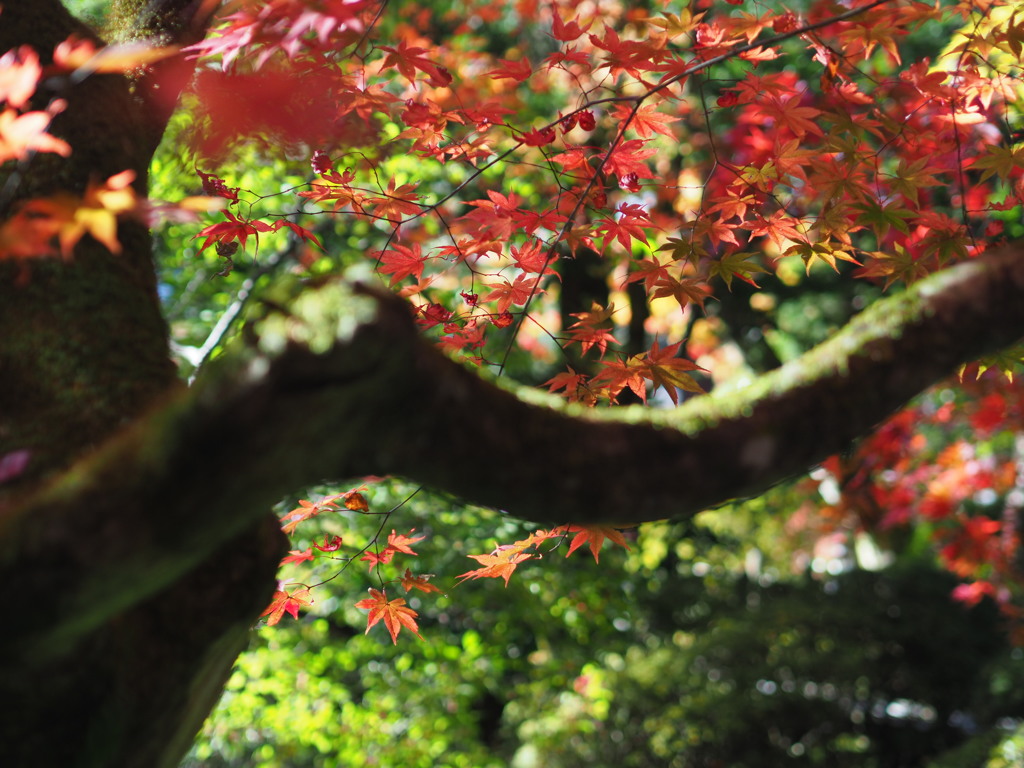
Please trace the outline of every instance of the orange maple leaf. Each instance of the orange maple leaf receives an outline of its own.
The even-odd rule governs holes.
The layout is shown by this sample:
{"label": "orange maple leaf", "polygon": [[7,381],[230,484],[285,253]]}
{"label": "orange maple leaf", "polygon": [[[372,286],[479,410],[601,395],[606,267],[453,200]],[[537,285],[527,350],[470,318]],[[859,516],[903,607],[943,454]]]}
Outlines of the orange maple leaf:
{"label": "orange maple leaf", "polygon": [[560,389],[565,389],[564,396],[571,402],[582,402],[590,407],[596,404],[596,398],[587,385],[588,377],[571,369],[556,375],[544,383],[548,387],[550,392],[555,392]]}
{"label": "orange maple leaf", "polygon": [[376,624],[383,619],[385,625],[391,636],[393,643],[397,645],[397,637],[403,626],[410,630],[422,640],[415,618],[419,615],[413,609],[406,607],[406,600],[398,598],[388,601],[384,590],[368,589],[372,597],[361,600],[355,604],[357,608],[369,611],[366,633]]}
{"label": "orange maple leaf", "polygon": [[704,278],[699,277],[675,279],[669,275],[658,279],[654,286],[653,298],[671,297],[676,299],[680,306],[685,308],[691,302],[698,304],[703,310],[704,302],[712,293]]}
{"label": "orange maple leaf", "polygon": [[322,511],[338,509],[334,502],[334,497],[328,497],[314,503],[308,500],[299,500],[299,506],[282,516],[281,520],[284,524],[281,529],[288,534],[292,533],[300,522],[320,514]]}
{"label": "orange maple leaf", "polygon": [[440,594],[444,594],[438,587],[428,582],[430,575],[413,575],[408,567],[401,580],[402,586],[407,592],[413,589],[417,589],[427,593],[432,592],[436,592]]}
{"label": "orange maple leaf", "polygon": [[0,59],[0,101],[6,101],[9,106],[20,109],[27,105],[42,74],[42,70],[37,53],[28,46],[24,46],[6,53]]}
{"label": "orange maple leaf", "polygon": [[596,302],[592,306],[592,312],[573,313],[573,317],[580,317],[579,321],[573,324],[567,331],[572,342],[580,343],[584,355],[592,348],[596,347],[602,359],[607,351],[608,343],[616,345],[617,341],[610,328],[595,327],[609,319],[614,311],[614,304],[603,310]]}
{"label": "orange maple leaf", "polygon": [[619,530],[606,526],[566,526],[566,533],[577,533],[570,544],[566,557],[570,555],[584,544],[588,544],[596,562],[599,562],[599,552],[606,539],[627,549],[631,549],[622,534]]}
{"label": "orange maple leaf", "polygon": [[627,387],[646,404],[646,387],[643,374],[645,363],[635,356],[625,360],[603,361],[603,368],[591,381],[592,386],[598,388],[607,388],[607,396],[614,401],[618,394]]}
{"label": "orange maple leaf", "polygon": [[[417,555],[410,547],[411,544],[423,540],[425,536],[411,538],[407,536],[397,534],[394,528],[388,538],[388,543],[387,548],[394,550],[394,551],[415,556]],[[411,529],[409,533],[412,534],[415,529]]]}
{"label": "orange maple leaf", "polygon": [[362,512],[367,512],[369,509],[369,505],[365,495],[355,490],[346,493],[341,496],[344,500],[344,504],[345,508],[351,511]]}
{"label": "orange maple leaf", "polygon": [[53,59],[56,66],[69,71],[84,70],[86,74],[99,73],[121,73],[148,65],[177,53],[179,48],[175,46],[158,47],[142,41],[107,46],[99,48],[91,41],[72,35],[55,47]]}
{"label": "orange maple leaf", "polygon": [[699,394],[704,391],[696,381],[685,371],[704,370],[691,361],[678,356],[682,341],[662,349],[656,340],[644,359],[647,367],[641,374],[652,381],[655,389],[661,387],[666,391],[674,404],[678,404],[677,388]]}
{"label": "orange maple leaf", "polygon": [[523,305],[533,296],[545,292],[538,287],[540,276],[535,277],[528,274],[520,274],[512,284],[506,278],[503,283],[489,284],[485,286],[492,289],[482,300],[487,301],[495,301],[499,312],[506,312],[511,305]]}
{"label": "orange maple leaf", "polygon": [[71,151],[70,146],[64,141],[53,136],[46,132],[53,118],[49,112],[34,111],[19,115],[13,109],[7,109],[0,113],[0,162],[24,158],[30,151],[51,152],[67,157]]}
{"label": "orange maple leaf", "polygon": [[503,578],[507,587],[509,578],[521,562],[535,557],[535,555],[521,551],[520,547],[505,545],[486,555],[469,555],[485,567],[480,568],[461,574],[458,578],[458,584],[467,579],[490,578]]}
{"label": "orange maple leaf", "polygon": [[303,551],[295,550],[290,550],[288,555],[282,559],[280,565],[284,565],[288,563],[300,563],[308,560],[312,561],[316,558],[312,553],[312,546]]}
{"label": "orange maple leaf", "polygon": [[[81,198],[65,193],[60,193],[51,197],[31,200],[19,210],[37,231],[44,232],[48,240],[55,235],[60,244],[62,253],[66,258],[70,256],[75,246],[84,235],[88,234],[108,248],[112,253],[119,253],[121,249],[117,236],[117,220],[119,215],[134,211],[136,207],[135,193],[130,185],[135,177],[134,171],[127,170],[113,176],[105,182],[90,182],[85,193]],[[0,156],[3,151],[2,142],[0,138]]]}
{"label": "orange maple leaf", "polygon": [[290,593],[282,590],[276,591],[269,606],[260,616],[269,616],[267,622],[269,626],[276,625],[286,612],[297,619],[299,607],[311,605],[310,591],[307,587]]}
{"label": "orange maple leaf", "polygon": [[[675,134],[668,125],[681,119],[658,111],[658,104],[645,104],[638,109],[632,117],[629,127],[636,131],[640,137],[646,139],[657,133],[673,138]],[[632,108],[629,104],[617,104],[612,109],[612,117],[620,123],[630,119]]]}

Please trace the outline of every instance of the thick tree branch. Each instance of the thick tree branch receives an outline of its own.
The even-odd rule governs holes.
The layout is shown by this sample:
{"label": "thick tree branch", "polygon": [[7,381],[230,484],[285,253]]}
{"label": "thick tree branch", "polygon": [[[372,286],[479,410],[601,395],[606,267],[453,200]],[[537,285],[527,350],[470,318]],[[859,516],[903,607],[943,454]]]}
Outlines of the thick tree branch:
{"label": "thick tree branch", "polygon": [[192,390],[176,397],[48,488],[0,517],[0,578],[20,595],[38,587],[38,573],[53,573],[61,584],[48,613],[24,617],[19,633],[0,638],[0,655],[41,660],[60,654],[115,613],[172,583],[239,532],[281,495],[310,483],[371,473],[398,473],[521,517],[545,522],[632,523],[688,514],[762,489],[835,453],[961,362],[1008,344],[1024,334],[1024,252],[1018,244],[940,273],[868,309],[833,339],[734,395],[700,397],[673,411],[629,408],[598,412],[556,405],[546,396],[505,391],[447,359],[417,335],[406,305],[392,296],[339,282],[282,291],[265,300],[263,314],[250,323],[248,335],[206,373]]}
{"label": "thick tree branch", "polygon": [[805,470],[849,445],[922,390],[952,373],[958,365],[1016,342],[1024,333],[1024,244],[1018,243],[930,277],[900,295],[879,302],[854,319],[832,339],[739,392],[694,398],[678,409],[659,411],[637,407],[598,412],[567,408],[556,410],[532,408],[475,380],[468,371],[454,371],[440,357],[421,349],[416,362],[416,416],[403,439],[383,449],[377,471],[395,472],[522,517],[550,522],[636,522],[694,513],[731,499],[761,492],[775,482]]}

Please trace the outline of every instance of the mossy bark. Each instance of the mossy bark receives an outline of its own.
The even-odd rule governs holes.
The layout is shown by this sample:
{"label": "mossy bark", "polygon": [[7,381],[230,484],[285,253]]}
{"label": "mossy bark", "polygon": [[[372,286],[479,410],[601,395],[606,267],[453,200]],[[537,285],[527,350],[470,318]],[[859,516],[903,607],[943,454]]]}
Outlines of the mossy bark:
{"label": "mossy bark", "polygon": [[[123,553],[138,545],[131,523],[154,513],[139,503],[109,504],[99,519],[80,504],[68,505],[65,518],[44,513],[31,521],[18,514],[23,499],[49,484],[181,388],[168,354],[167,329],[158,304],[150,234],[141,221],[123,221],[117,232],[123,251],[115,255],[87,236],[68,259],[43,258],[24,263],[0,262],[0,457],[14,451],[28,451],[27,471],[0,486],[0,569],[17,564],[19,600],[27,613],[49,621],[64,595],[76,592],[75,565],[95,551],[94,542],[69,535],[78,519],[91,519],[96,536],[119,542]],[[103,620],[78,622],[76,631],[53,634],[38,646],[24,645],[0,661],[0,700],[7,702],[0,732],[0,764],[7,766],[176,766],[217,697],[237,653],[245,646],[252,621],[272,591],[282,544],[277,526],[255,515],[202,557],[190,558],[186,567],[170,569],[175,578],[151,577],[159,588],[137,591],[127,578],[107,581],[112,610],[102,607],[107,595],[90,593]],[[36,109],[58,97],[68,103],[51,128],[73,147],[70,158],[41,154],[21,164],[10,164],[0,172],[0,219],[9,216],[23,200],[60,193],[81,194],[88,184],[128,169],[136,171],[136,192],[145,196],[147,169],[169,111],[156,108],[146,94],[145,79],[95,74],[70,87],[58,79],[38,89]],[[26,43],[36,49],[44,63],[69,34],[99,39],[53,0],[5,0],[0,18],[0,53]],[[125,501],[114,489],[133,469],[124,465],[106,478],[112,498]],[[177,67],[177,85],[182,83],[190,65],[180,59],[164,65]],[[117,599],[121,588],[128,588],[137,599]]]}

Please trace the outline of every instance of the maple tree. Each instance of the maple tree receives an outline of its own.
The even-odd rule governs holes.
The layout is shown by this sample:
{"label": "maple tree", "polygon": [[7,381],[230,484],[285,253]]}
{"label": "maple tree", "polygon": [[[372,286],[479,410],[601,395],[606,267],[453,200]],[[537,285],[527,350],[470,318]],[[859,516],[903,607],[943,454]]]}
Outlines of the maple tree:
{"label": "maple tree", "polygon": [[[365,560],[376,583],[358,606],[397,643],[402,629],[418,635],[417,613],[396,590],[441,591],[407,562],[421,536],[382,532],[394,513],[376,510],[365,486],[304,500],[281,520],[266,513],[283,495],[322,481],[395,474],[552,527],[480,555],[460,580],[511,579],[519,566],[566,542],[568,551],[626,543],[619,527],[696,513],[820,465],[805,483],[804,530],[885,532],[911,524],[928,533],[940,562],[963,581],[954,594],[966,604],[993,597],[1019,636],[1018,465],[1011,438],[1022,409],[1012,378],[1024,329],[1024,263],[1018,243],[1024,156],[1018,149],[1022,21],[1013,3],[814,2],[799,11],[757,2],[579,10],[572,3],[516,3],[512,12],[544,34],[535,47],[514,41],[497,53],[474,46],[475,26],[502,24],[502,9],[481,4],[441,15],[370,0],[113,3],[106,41],[54,0],[10,0],[0,11],[0,371],[0,567],[12,594],[47,596],[1,640],[0,693],[28,704],[2,727],[18,764],[175,765],[211,706],[252,624],[263,614],[272,624],[315,602],[318,583],[278,583],[278,566],[344,569]],[[737,322],[739,312],[771,313],[786,289],[832,272],[859,301],[887,292],[811,351],[793,350],[778,321]],[[220,292],[221,320],[200,340],[175,338],[181,372],[167,342],[180,320],[162,292]],[[339,513],[382,516],[377,536],[356,548],[343,530],[288,553],[281,536]],[[166,127],[188,157],[186,193],[161,200],[148,185]],[[728,388],[729,354],[746,344],[745,327],[785,366],[764,365],[746,388]],[[185,227],[188,257],[154,265],[153,238]],[[278,162],[290,181],[262,189],[243,179],[245,162]],[[555,395],[495,386],[521,360]],[[886,417],[960,369],[946,402],[927,401]],[[253,304],[239,332],[228,334],[245,303]]]}

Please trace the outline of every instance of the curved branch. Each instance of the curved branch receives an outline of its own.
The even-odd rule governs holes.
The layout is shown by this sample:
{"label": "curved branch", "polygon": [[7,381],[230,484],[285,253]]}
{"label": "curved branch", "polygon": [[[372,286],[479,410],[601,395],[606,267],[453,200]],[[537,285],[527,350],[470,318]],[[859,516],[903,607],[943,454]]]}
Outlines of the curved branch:
{"label": "curved branch", "polygon": [[399,474],[523,518],[551,522],[638,522],[689,514],[736,497],[755,493],[839,450],[961,363],[1011,343],[1024,334],[1024,255],[1016,244],[938,274],[866,310],[833,339],[734,395],[698,397],[677,409],[663,411],[634,407],[597,412],[556,404],[547,395],[502,389],[443,356],[417,335],[407,304],[389,294],[342,282],[280,290],[263,301],[263,314],[249,323],[247,336],[204,373],[196,387],[173,398],[47,489],[0,515],[0,577],[16,595],[39,591],[39,573],[51,573],[61,586],[47,613],[23,618],[18,635],[0,638],[0,654],[45,657],[100,625],[107,617],[174,582],[288,492],[322,480],[370,474]]}
{"label": "curved branch", "polygon": [[1024,244],[1018,243],[934,275],[897,296],[878,301],[827,342],[738,392],[694,398],[677,409],[658,411],[638,406],[597,412],[564,407],[530,406],[527,401],[550,403],[545,397],[515,396],[487,384],[423,347],[418,350],[415,371],[416,388],[409,401],[418,411],[400,439],[379,448],[379,471],[398,473],[520,517],[555,523],[639,522],[691,514],[736,498],[759,493],[774,483],[810,468],[867,432],[921,391],[952,373],[957,366],[1017,341],[1024,333]]}

